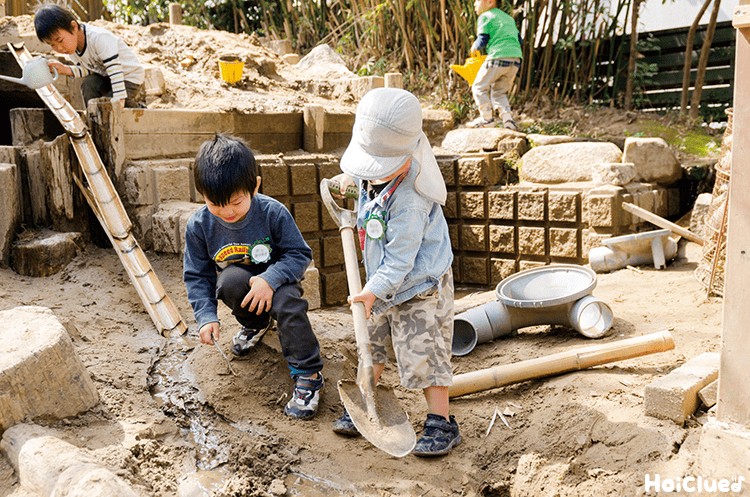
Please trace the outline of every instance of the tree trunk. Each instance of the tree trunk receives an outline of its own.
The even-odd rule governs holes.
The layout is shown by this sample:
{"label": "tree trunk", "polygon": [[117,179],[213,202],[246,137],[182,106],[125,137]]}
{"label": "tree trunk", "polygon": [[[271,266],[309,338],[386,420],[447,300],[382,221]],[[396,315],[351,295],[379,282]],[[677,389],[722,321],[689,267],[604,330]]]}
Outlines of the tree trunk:
{"label": "tree trunk", "polygon": [[680,111],[683,115],[687,113],[687,108],[689,95],[690,79],[690,72],[692,64],[692,56],[696,31],[701,19],[712,0],[706,0],[693,22],[688,33],[685,54],[685,60],[683,70],[683,80]]}
{"label": "tree trunk", "polygon": [[710,49],[715,31],[717,19],[720,7],[721,0],[714,0],[714,5],[704,41],[701,50],[697,72],[695,85],[692,96],[689,114],[691,119],[697,119],[699,113],[702,88],[705,78],[706,68],[709,56]]}
{"label": "tree trunk", "polygon": [[628,66],[628,71],[626,83],[626,91],[624,103],[625,109],[632,110],[633,106],[633,94],[634,90],[637,52],[637,39],[638,35],[637,31],[637,27],[639,15],[639,11],[642,0],[634,0],[633,2],[631,22],[631,31],[630,48]]}

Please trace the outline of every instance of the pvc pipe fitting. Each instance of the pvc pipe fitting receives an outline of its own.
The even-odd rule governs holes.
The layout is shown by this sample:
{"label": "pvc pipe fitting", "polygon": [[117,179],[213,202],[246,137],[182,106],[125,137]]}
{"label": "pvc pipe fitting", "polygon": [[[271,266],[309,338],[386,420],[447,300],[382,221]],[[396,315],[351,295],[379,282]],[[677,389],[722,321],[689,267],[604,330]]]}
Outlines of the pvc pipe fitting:
{"label": "pvc pipe fitting", "polygon": [[590,295],[596,284],[596,275],[591,269],[575,265],[559,264],[522,271],[502,281],[496,288],[498,299],[456,315],[454,319],[454,332],[452,350],[453,356],[463,356],[472,351],[477,345],[514,332],[524,327],[542,325],[558,325],[567,326],[590,338],[600,338],[610,329],[614,315],[606,303]]}
{"label": "pvc pipe fitting", "polygon": [[674,258],[677,253],[677,242],[670,238],[671,232],[668,228],[649,232],[615,237],[603,241],[604,246],[591,249],[589,253],[589,262],[592,269],[598,273],[616,270],[629,265],[653,264],[656,269],[663,269],[666,265],[666,261]]}

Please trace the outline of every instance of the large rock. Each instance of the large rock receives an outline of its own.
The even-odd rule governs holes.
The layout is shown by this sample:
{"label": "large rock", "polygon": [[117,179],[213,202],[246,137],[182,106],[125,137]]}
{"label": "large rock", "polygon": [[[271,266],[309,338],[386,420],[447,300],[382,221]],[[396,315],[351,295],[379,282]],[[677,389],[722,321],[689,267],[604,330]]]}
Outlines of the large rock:
{"label": "large rock", "polygon": [[49,309],[36,306],[27,306],[0,312],[0,320],[3,324],[3,346],[0,351],[0,433],[22,420],[42,417],[56,419],[74,416],[95,406],[99,399],[98,393],[90,376],[74,350],[71,340],[64,327]]}
{"label": "large rock", "polygon": [[525,134],[503,128],[459,128],[447,133],[440,147],[446,151],[456,154],[490,152],[496,151],[504,153],[515,152],[521,157],[528,149],[528,141]]}
{"label": "large rock", "polygon": [[311,79],[345,79],[357,77],[354,73],[347,68],[343,59],[331,47],[326,44],[321,44],[313,49],[295,65],[294,72]]}
{"label": "large rock", "polygon": [[680,179],[682,175],[682,169],[678,161],[664,139],[660,138],[639,138],[629,137],[625,141],[622,161],[632,163],[636,166],[637,172],[635,181],[646,182],[654,182],[666,185],[671,184]]}
{"label": "large rock", "polygon": [[594,165],[592,176],[592,180],[596,186],[608,185],[621,186],[628,184],[635,178],[637,171],[634,164],[630,163],[603,163]]}
{"label": "large rock", "polygon": [[536,183],[551,184],[573,182],[591,181],[597,165],[603,163],[618,163],[622,161],[622,153],[616,145],[606,142],[575,142],[536,147],[527,152],[521,159],[520,175],[525,180]]}

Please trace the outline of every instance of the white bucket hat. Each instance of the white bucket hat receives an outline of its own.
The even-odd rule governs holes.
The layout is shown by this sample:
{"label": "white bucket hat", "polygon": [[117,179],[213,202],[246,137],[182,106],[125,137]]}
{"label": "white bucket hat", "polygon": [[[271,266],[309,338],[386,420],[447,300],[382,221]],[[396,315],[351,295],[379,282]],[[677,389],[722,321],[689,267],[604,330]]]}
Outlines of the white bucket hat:
{"label": "white bucket hat", "polygon": [[370,91],[363,97],[357,108],[351,141],[340,161],[341,170],[352,177],[367,180],[374,180],[384,178],[392,174],[404,165],[410,157],[418,164],[419,170],[415,184],[417,192],[429,199],[444,206],[447,195],[445,184],[428,140],[422,129],[422,110],[418,100],[414,95],[407,91],[395,88],[378,88]]}

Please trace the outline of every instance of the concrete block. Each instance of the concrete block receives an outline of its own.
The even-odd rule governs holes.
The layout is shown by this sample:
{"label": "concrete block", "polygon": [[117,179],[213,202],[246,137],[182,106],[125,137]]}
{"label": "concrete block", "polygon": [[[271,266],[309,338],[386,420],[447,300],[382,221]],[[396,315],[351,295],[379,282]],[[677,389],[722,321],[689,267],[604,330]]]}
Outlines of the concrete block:
{"label": "concrete block", "polygon": [[490,284],[489,277],[489,259],[486,257],[472,257],[464,256],[462,259],[462,268],[461,272],[462,278],[462,282],[471,284],[486,285]]}
{"label": "concrete block", "polygon": [[351,81],[352,92],[356,100],[361,100],[364,95],[371,90],[377,88],[381,88],[385,86],[385,81],[383,77],[377,76],[368,76],[364,77],[353,78]]}
{"label": "concrete block", "polygon": [[9,260],[10,255],[11,245],[19,228],[21,220],[21,210],[20,181],[18,167],[14,164],[4,164],[0,163],[0,266],[6,266]]}
{"label": "concrete block", "polygon": [[355,116],[353,112],[335,112],[325,111],[324,127],[323,152],[331,151],[348,146],[351,140],[352,132]]}
{"label": "concrete block", "polygon": [[487,252],[487,227],[483,225],[461,225],[461,249],[463,250],[479,252]]}
{"label": "concrete block", "polygon": [[446,218],[450,219],[454,219],[458,218],[457,194],[454,192],[448,192],[447,194],[445,206],[443,208],[444,214]]}
{"label": "concrete block", "polygon": [[147,250],[153,248],[152,222],[154,213],[156,212],[156,206],[152,205],[142,205],[129,210],[128,215],[131,220],[133,228],[132,234],[135,237],[142,249]]}
{"label": "concrete block", "polygon": [[[320,202],[299,202],[292,204],[292,213],[298,227],[302,233],[315,232],[320,229],[319,216],[320,218]],[[327,209],[323,214],[328,215]]]}
{"label": "concrete block", "polygon": [[401,73],[386,73],[384,76],[384,83],[386,88],[396,88],[403,89],[403,77]]}
{"label": "concrete block", "polygon": [[319,194],[319,183],[317,179],[317,168],[315,164],[298,164],[289,166],[291,177],[291,195],[312,195]]}
{"label": "concrete block", "polygon": [[584,203],[585,205],[586,221],[590,227],[600,227],[613,228],[621,225],[621,218],[620,213],[622,210],[621,206],[622,202],[619,197],[608,194],[601,195],[591,195],[587,196]]}
{"label": "concrete block", "polygon": [[483,192],[461,192],[459,195],[460,209],[459,214],[461,218],[470,219],[484,219],[486,215],[485,201],[484,200],[485,196]]}
{"label": "concrete block", "polygon": [[344,264],[343,248],[342,246],[341,237],[337,235],[337,236],[324,237],[322,240],[323,250],[323,255],[322,259],[323,267],[338,266]]}
{"label": "concrete block", "polygon": [[340,271],[338,272],[321,274],[324,299],[327,305],[336,305],[345,302],[349,293],[348,290],[348,285],[345,271]]}
{"label": "concrete block", "polygon": [[481,154],[464,154],[458,161],[458,184],[462,186],[491,186],[499,184],[504,179],[504,164],[497,153],[485,153]]}
{"label": "concrete block", "polygon": [[163,73],[159,67],[156,66],[144,65],[145,71],[144,88],[147,96],[158,96],[164,94],[166,90],[166,82]]}
{"label": "concrete block", "polygon": [[498,252],[511,254],[515,254],[515,227],[511,226],[493,226],[489,226],[490,252]]}
{"label": "concrete block", "polygon": [[320,276],[318,269],[311,265],[306,271],[304,278],[301,282],[301,285],[304,291],[303,296],[308,302],[308,310],[314,310],[321,307]]}
{"label": "concrete block", "polygon": [[698,393],[703,388],[718,378],[720,359],[720,353],[703,353],[661,378],[646,386],[644,394],[645,415],[665,419],[670,419],[679,424],[683,423],[687,418],[693,414],[699,405]]}
{"label": "concrete block", "polygon": [[150,205],[155,203],[154,196],[153,179],[148,162],[144,161],[133,162],[124,167],[120,182],[124,202],[130,205],[137,206]]}
{"label": "concrete block", "polygon": [[546,191],[538,191],[534,192],[518,192],[518,220],[544,221],[545,217],[545,209]]}
{"label": "concrete block", "polygon": [[718,380],[715,380],[705,387],[700,390],[698,394],[699,398],[701,402],[706,408],[710,408],[714,406],[717,401],[718,389]]}
{"label": "concrete block", "polygon": [[155,202],[160,204],[169,201],[180,201],[189,202],[191,197],[190,188],[190,176],[189,169],[183,165],[174,165],[160,164],[151,166],[152,179],[155,192]]}
{"label": "concrete block", "polygon": [[306,238],[305,241],[310,247],[313,253],[313,263],[317,266],[322,259],[321,240],[318,238]]}
{"label": "concrete block", "polygon": [[456,177],[456,172],[459,156],[445,155],[437,155],[436,159],[444,180],[447,187],[456,186],[458,183]]}
{"label": "concrete block", "polygon": [[548,216],[550,221],[555,221],[576,223],[581,221],[580,205],[581,193],[554,193],[550,191],[548,197]]}
{"label": "concrete block", "polygon": [[541,227],[518,227],[519,254],[527,255],[544,256],[545,254],[545,228]]}
{"label": "concrete block", "polygon": [[519,260],[519,272],[522,271],[539,267],[543,267],[547,264],[543,262],[521,260],[520,262]]}
{"label": "concrete block", "polygon": [[504,279],[510,276],[516,272],[515,269],[516,264],[515,260],[490,258],[491,281],[490,284],[495,285]]}
{"label": "concrete block", "polygon": [[449,226],[449,234],[451,245],[454,250],[460,250],[461,248],[459,234],[460,225],[453,224]]}
{"label": "concrete block", "polygon": [[289,186],[288,169],[286,165],[280,164],[270,165],[272,164],[263,164],[260,168],[262,181],[261,184],[261,192],[266,195],[273,197],[284,196],[289,195]]}
{"label": "concrete block", "polygon": [[202,207],[202,205],[188,202],[178,201],[169,201],[159,205],[157,210],[152,218],[152,228],[153,248],[155,251],[179,254],[183,252],[184,242],[184,224],[192,213]]}
{"label": "concrete block", "polygon": [[550,227],[550,256],[554,257],[573,258],[580,258],[581,254],[578,249],[579,247],[578,238],[578,230],[573,228],[560,228]]}
{"label": "concrete block", "polygon": [[489,219],[510,220],[515,219],[515,207],[516,193],[508,191],[490,191],[488,194],[488,203]]}

